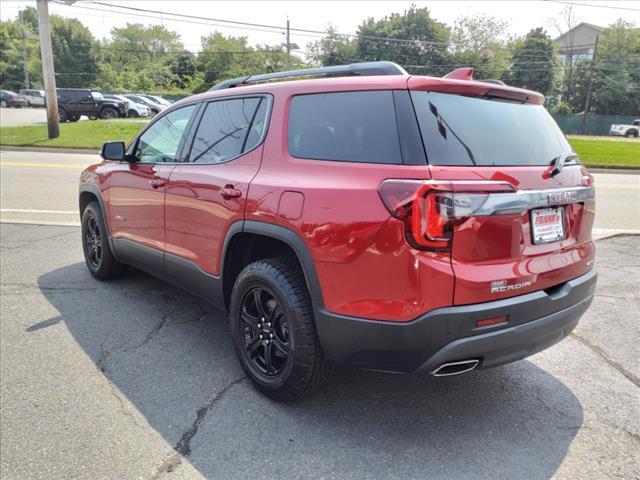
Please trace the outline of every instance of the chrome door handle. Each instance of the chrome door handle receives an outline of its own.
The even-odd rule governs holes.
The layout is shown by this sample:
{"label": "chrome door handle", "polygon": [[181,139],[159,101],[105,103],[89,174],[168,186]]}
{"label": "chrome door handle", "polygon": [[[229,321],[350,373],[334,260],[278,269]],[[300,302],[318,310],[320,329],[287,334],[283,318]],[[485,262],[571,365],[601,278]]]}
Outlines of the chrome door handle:
{"label": "chrome door handle", "polygon": [[149,184],[155,189],[165,186],[166,183],[164,179],[159,178],[156,178],[149,180]]}

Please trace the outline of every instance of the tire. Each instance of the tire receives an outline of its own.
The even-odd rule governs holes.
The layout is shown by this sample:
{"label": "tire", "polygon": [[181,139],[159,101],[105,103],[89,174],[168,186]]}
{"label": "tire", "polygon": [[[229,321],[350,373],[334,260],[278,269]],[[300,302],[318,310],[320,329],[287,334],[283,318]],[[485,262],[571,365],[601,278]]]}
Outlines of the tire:
{"label": "tire", "polygon": [[62,123],[64,123],[68,121],[69,119],[70,118],[68,113],[64,109],[60,109],[59,112],[59,121]]}
{"label": "tire", "polygon": [[81,226],[83,251],[87,267],[92,275],[99,280],[108,280],[117,278],[123,275],[127,271],[128,266],[116,260],[110,248],[108,236],[103,214],[97,201],[93,201],[88,204],[83,212]]}
{"label": "tire", "polygon": [[[304,278],[297,261],[287,258],[272,258],[251,263],[242,270],[236,279],[231,296],[229,315],[232,336],[235,348],[242,367],[251,381],[258,390],[273,400],[286,401],[309,395],[321,388],[328,381],[334,366],[324,360],[315,329],[313,309]],[[286,350],[286,357],[281,353]]]}
{"label": "tire", "polygon": [[138,113],[135,110],[131,109],[127,111],[127,117],[135,118],[139,117]]}
{"label": "tire", "polygon": [[638,137],[638,132],[630,129],[626,131],[624,136],[628,138],[634,138]]}
{"label": "tire", "polygon": [[110,107],[104,107],[100,113],[100,118],[105,119],[111,119],[116,118],[118,117],[118,113],[114,108]]}
{"label": "tire", "polygon": [[80,120],[80,116],[78,115],[72,115],[69,119],[70,122],[76,122]]}
{"label": "tire", "polygon": [[1,100],[0,103],[0,107],[3,108],[7,108],[8,106],[8,102],[5,100]]}
{"label": "tire", "polygon": [[159,111],[155,109],[151,109],[150,112],[150,117],[155,117],[159,112]]}

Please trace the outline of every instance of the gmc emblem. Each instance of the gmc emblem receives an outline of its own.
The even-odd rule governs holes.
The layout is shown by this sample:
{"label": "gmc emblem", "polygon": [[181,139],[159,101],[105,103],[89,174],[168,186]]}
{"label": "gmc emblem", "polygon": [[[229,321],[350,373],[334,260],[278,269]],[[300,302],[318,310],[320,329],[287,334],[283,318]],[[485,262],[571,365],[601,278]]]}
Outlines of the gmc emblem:
{"label": "gmc emblem", "polygon": [[556,192],[548,194],[548,204],[563,204],[572,203],[577,200],[577,193],[574,191],[567,191],[563,192]]}

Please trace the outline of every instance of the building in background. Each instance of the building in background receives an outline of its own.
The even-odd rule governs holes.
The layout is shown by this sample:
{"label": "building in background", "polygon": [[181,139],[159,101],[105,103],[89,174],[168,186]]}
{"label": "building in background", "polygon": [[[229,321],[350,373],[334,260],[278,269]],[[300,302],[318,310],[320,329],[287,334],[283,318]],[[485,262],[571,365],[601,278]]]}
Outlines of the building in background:
{"label": "building in background", "polygon": [[594,51],[596,38],[607,28],[595,25],[590,23],[582,22],[553,41],[558,47],[558,58],[563,65],[574,64],[578,61],[583,60],[592,60]]}

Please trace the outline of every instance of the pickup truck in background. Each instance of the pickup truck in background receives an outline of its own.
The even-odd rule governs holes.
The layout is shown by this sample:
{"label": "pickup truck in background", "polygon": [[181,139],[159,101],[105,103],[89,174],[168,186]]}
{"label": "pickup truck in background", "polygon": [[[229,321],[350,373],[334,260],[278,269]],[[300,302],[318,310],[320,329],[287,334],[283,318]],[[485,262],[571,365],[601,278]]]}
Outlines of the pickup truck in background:
{"label": "pickup truck in background", "polygon": [[629,137],[638,138],[639,134],[640,126],[640,119],[635,119],[631,125],[626,124],[612,124],[610,128],[610,135]]}

